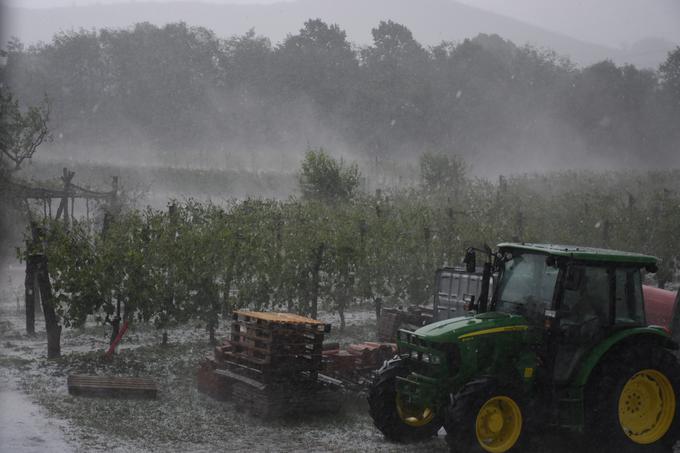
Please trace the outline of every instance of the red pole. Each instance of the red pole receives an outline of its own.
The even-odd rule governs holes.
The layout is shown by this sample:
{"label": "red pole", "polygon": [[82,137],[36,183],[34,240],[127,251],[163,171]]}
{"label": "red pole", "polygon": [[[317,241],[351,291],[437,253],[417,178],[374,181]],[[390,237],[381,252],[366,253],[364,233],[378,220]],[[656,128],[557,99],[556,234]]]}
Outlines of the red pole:
{"label": "red pole", "polygon": [[110,346],[108,350],[105,354],[106,359],[107,358],[111,358],[114,352],[117,345],[118,345],[128,328],[128,321],[126,320],[118,334]]}

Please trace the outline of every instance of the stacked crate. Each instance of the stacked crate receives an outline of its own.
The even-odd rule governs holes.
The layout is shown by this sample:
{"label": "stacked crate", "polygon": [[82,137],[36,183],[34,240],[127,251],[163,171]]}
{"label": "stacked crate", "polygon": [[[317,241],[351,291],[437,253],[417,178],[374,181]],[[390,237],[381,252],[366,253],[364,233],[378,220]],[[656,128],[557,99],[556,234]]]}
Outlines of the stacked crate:
{"label": "stacked crate", "polygon": [[319,379],[319,373],[322,369],[324,334],[330,331],[330,325],[313,319],[286,313],[236,311],[233,315],[230,338],[228,343],[215,349],[216,376],[226,382],[226,391],[237,405],[256,415],[269,417],[302,412],[306,413],[332,411],[339,409],[339,400],[334,389],[326,382]]}
{"label": "stacked crate", "polygon": [[302,372],[315,379],[322,366],[322,355],[324,335],[330,331],[330,325],[317,320],[287,313],[277,313],[238,311],[233,314],[231,333],[231,350],[223,354],[226,360],[249,366],[261,371],[267,380],[286,380],[299,377]]}

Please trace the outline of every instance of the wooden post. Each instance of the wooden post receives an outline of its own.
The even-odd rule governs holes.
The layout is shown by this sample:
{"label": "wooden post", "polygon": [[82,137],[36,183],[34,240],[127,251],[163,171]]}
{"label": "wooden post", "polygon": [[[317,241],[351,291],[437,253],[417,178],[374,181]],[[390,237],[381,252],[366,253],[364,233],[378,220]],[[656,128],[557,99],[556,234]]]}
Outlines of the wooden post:
{"label": "wooden post", "polygon": [[317,320],[318,314],[318,296],[320,280],[320,272],[324,254],[325,248],[325,244],[321,243],[318,247],[315,254],[315,259],[313,268],[312,283],[311,303],[310,312],[310,317]]}
{"label": "wooden post", "polygon": [[63,183],[64,183],[64,187],[61,199],[55,218],[58,219],[63,213],[65,226],[69,224],[69,213],[68,200],[70,191],[71,181],[74,177],[75,173],[71,171],[64,167],[63,170],[63,174],[61,178]]}
{"label": "wooden post", "polygon": [[524,216],[522,211],[518,209],[517,213],[516,222],[516,236],[513,237],[513,241],[516,242],[520,242],[523,240],[524,236]]}
{"label": "wooden post", "polygon": [[119,186],[118,185],[119,181],[118,180],[118,176],[113,176],[112,179],[112,188],[111,192],[110,201],[111,207],[114,212],[117,212],[118,204],[118,190]]}
{"label": "wooden post", "polygon": [[[170,291],[166,300],[168,311],[172,308],[175,302],[174,263],[170,262],[169,264],[168,277],[168,286]],[[168,214],[171,227],[172,237],[173,242],[176,242],[177,232],[177,207],[174,203],[168,206]],[[168,342],[167,323],[167,319],[163,324],[162,346],[167,346]],[[113,179],[115,183],[118,179]]]}
{"label": "wooden post", "polygon": [[30,254],[31,244],[27,240],[26,272],[25,277],[25,304],[26,326],[26,331],[29,336],[35,334],[35,306],[36,300],[35,295],[35,286],[36,266],[34,257]]}

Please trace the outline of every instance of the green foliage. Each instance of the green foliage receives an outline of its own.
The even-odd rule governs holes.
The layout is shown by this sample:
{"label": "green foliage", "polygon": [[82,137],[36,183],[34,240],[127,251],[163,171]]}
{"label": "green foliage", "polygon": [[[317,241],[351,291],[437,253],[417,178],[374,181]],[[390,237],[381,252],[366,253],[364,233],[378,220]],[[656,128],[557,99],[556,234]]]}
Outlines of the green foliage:
{"label": "green foliage", "polygon": [[501,178],[496,184],[483,180],[468,180],[461,187],[441,186],[438,191],[406,190],[372,196],[361,195],[342,203],[328,203],[314,199],[275,201],[249,199],[220,206],[191,200],[172,204],[168,211],[148,210],[119,214],[102,233],[89,224],[75,222],[66,230],[59,222],[49,226],[48,255],[58,311],[68,325],[81,325],[88,314],[112,314],[117,303],[122,302],[125,317],[162,327],[198,319],[209,329],[216,329],[222,315],[236,308],[289,311],[313,315],[317,306],[343,314],[351,305],[383,298],[387,304],[423,304],[431,301],[433,274],[437,267],[459,263],[467,246],[514,240],[595,246],[648,253],[662,258],[657,276],[661,284],[676,276],[680,243],[676,234],[680,216],[680,176],[677,171],[642,173],[605,173],[571,172]]}
{"label": "green foliage", "polygon": [[457,192],[462,184],[464,184],[466,175],[467,167],[464,161],[458,155],[449,155],[442,153],[431,153],[429,152],[422,155],[420,159],[421,184],[425,190],[436,192],[446,190]]}
{"label": "green foliage", "polygon": [[660,74],[663,79],[664,87],[672,97],[676,107],[680,107],[680,46],[675,48],[672,52],[670,52],[665,62],[660,66],[659,71]]}
{"label": "green foliage", "polygon": [[346,165],[341,161],[339,162],[321,149],[307,151],[301,166],[301,171],[299,177],[300,188],[305,199],[325,201],[338,201],[352,199],[358,188],[360,175],[357,164]]}
{"label": "green foliage", "polygon": [[29,107],[23,113],[16,98],[0,82],[0,171],[4,172],[8,170],[18,170],[23,162],[32,158],[35,152],[42,142],[50,138],[47,124],[49,120],[49,103],[46,97],[41,105]]}

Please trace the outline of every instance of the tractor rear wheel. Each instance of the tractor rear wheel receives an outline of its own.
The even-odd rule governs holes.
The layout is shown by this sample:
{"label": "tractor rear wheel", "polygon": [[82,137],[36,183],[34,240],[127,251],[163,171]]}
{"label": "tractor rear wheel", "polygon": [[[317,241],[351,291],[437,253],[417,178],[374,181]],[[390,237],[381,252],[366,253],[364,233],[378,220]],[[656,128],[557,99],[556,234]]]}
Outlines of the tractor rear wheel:
{"label": "tractor rear wheel", "polygon": [[481,380],[471,382],[462,388],[454,397],[451,405],[446,413],[445,426],[447,433],[446,439],[451,451],[456,453],[469,452],[484,452],[495,453],[516,452],[520,450],[526,425],[526,416],[524,399],[521,393],[510,386],[501,386],[490,380]]}
{"label": "tractor rear wheel", "polygon": [[586,394],[586,429],[593,439],[606,439],[605,444],[600,446],[606,451],[658,451],[659,447],[669,452],[680,437],[680,416],[676,416],[676,410],[680,404],[680,366],[676,358],[668,351],[658,346],[636,347],[615,351],[600,364],[589,381]]}
{"label": "tractor rear wheel", "polygon": [[380,370],[370,388],[368,397],[369,411],[375,425],[387,439],[398,442],[415,442],[425,440],[437,434],[442,425],[442,418],[435,412],[433,408],[409,404],[396,392],[396,377],[406,375],[406,371],[399,360],[389,362],[389,365]]}

